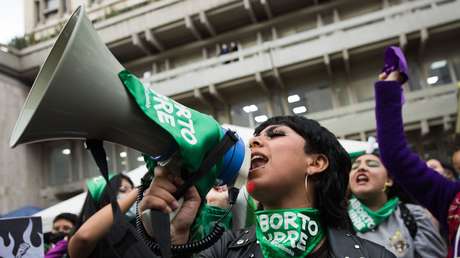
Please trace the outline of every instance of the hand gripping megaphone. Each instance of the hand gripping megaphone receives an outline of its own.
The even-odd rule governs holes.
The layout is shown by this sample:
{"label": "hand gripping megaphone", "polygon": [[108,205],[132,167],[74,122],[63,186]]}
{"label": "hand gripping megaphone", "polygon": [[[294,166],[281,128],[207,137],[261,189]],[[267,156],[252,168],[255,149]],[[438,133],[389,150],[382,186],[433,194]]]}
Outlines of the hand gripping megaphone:
{"label": "hand gripping megaphone", "polygon": [[[83,7],[79,7],[70,18],[59,35],[35,80],[13,130],[9,146],[14,147],[20,144],[62,139],[95,139],[113,142],[130,147],[157,158],[161,162],[169,161],[171,166],[193,162],[186,158],[189,153],[202,153],[196,157],[204,159],[208,151],[225,135],[225,129],[217,127],[218,137],[211,140],[206,138],[208,131],[207,124],[192,116],[211,118],[177,103],[145,87],[126,71],[110,52],[99,37],[91,22],[85,15]],[[204,175],[207,182],[212,182],[217,178],[233,183],[237,175],[247,175],[249,168],[249,151],[239,137],[236,143],[224,154],[219,166],[212,167],[215,172]],[[181,111],[190,118],[181,124],[195,134],[196,139],[189,138],[198,148],[191,147],[185,152],[177,137],[183,137],[187,142],[188,133],[180,129],[181,122],[167,119],[173,119],[157,112],[159,103],[155,103],[156,98],[164,102],[172,103],[173,113]],[[176,137],[165,126],[165,122],[180,128]],[[141,91],[146,97],[142,100],[135,95]],[[153,119],[150,112],[155,112],[157,120]],[[202,160],[195,160],[196,169]],[[198,144],[201,139],[207,139],[204,143]]]}

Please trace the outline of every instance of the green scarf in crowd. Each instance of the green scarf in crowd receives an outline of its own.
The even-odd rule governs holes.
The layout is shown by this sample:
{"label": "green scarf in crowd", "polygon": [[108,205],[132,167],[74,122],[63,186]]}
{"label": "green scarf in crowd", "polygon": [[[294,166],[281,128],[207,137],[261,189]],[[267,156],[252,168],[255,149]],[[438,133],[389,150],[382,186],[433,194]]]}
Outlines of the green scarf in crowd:
{"label": "green scarf in crowd", "polygon": [[396,197],[387,201],[378,211],[374,211],[370,209],[362,203],[353,195],[349,202],[348,213],[350,218],[352,222],[354,228],[356,232],[364,233],[376,228],[390,216],[394,213],[400,200]]}
{"label": "green scarf in crowd", "polygon": [[311,208],[302,208],[298,209],[262,210],[256,212],[257,223],[256,224],[256,236],[264,256],[268,258],[296,257],[305,257],[315,249],[325,236],[325,232],[319,221],[319,210]]}

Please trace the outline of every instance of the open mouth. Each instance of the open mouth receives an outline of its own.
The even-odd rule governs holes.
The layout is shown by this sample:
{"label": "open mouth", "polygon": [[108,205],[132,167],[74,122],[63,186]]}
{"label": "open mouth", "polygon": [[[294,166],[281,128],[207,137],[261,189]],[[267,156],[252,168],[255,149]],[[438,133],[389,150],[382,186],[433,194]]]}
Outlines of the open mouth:
{"label": "open mouth", "polygon": [[251,156],[251,162],[250,171],[253,171],[258,169],[264,167],[267,162],[268,162],[268,158],[264,155],[259,153],[253,153]]}
{"label": "open mouth", "polygon": [[359,174],[356,178],[357,185],[358,184],[364,184],[368,182],[369,182],[369,177],[367,175],[363,174]]}

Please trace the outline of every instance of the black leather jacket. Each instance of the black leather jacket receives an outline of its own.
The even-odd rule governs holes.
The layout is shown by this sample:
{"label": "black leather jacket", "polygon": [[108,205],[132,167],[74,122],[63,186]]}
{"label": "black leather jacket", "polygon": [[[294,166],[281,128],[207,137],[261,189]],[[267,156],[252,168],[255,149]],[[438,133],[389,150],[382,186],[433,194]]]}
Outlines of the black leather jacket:
{"label": "black leather jacket", "polygon": [[[374,243],[360,238],[346,231],[333,229],[329,228],[327,231],[327,237],[329,249],[329,257],[354,258],[397,258],[393,254],[380,245]],[[256,241],[255,230],[255,226],[248,229],[237,231],[229,231],[225,233],[218,242],[208,249],[197,255],[197,257],[204,258],[219,258],[223,257],[230,258],[251,257],[254,258],[264,258]]]}

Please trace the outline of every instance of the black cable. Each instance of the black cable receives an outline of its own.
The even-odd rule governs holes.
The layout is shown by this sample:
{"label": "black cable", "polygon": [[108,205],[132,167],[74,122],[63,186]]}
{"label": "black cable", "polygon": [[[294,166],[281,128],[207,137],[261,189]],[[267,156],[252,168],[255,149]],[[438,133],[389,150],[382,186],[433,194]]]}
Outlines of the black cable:
{"label": "black cable", "polygon": [[[212,231],[205,237],[203,239],[180,245],[171,245],[171,251],[175,254],[180,254],[193,253],[201,251],[206,249],[213,245],[222,236],[225,231],[225,229],[220,223],[230,212],[235,202],[238,195],[239,189],[234,187],[229,189],[229,206],[226,210],[224,214],[215,224]],[[149,184],[147,184],[148,180],[142,179],[142,181],[146,184],[142,184],[139,189],[136,204],[136,228],[139,234],[145,243],[152,251],[158,255],[160,255],[160,247],[158,243],[148,235],[143,226],[141,218],[139,213],[138,206],[143,197],[143,193],[147,188]],[[150,175],[146,175],[145,177]]]}
{"label": "black cable", "polygon": [[[184,195],[185,191],[206,174],[231,147],[235,145],[238,140],[239,140],[235,132],[228,130],[221,141],[208,153],[195,173],[189,173],[190,177],[172,194],[178,200]],[[229,207],[222,218],[217,221],[212,231],[203,239],[182,245],[171,245],[171,251],[176,254],[191,253],[203,250],[211,246],[221,237],[225,230],[219,223],[224,217],[228,215],[236,200],[235,196],[235,200],[231,201]],[[138,209],[136,209],[136,227],[140,236],[151,250],[157,254],[161,255],[160,247],[158,243],[148,236],[142,223]],[[143,193],[149,185],[149,183],[147,184],[142,184],[137,199],[137,207],[142,199]],[[145,175],[142,181],[144,183],[148,180]],[[232,196],[229,195],[229,201]]]}

